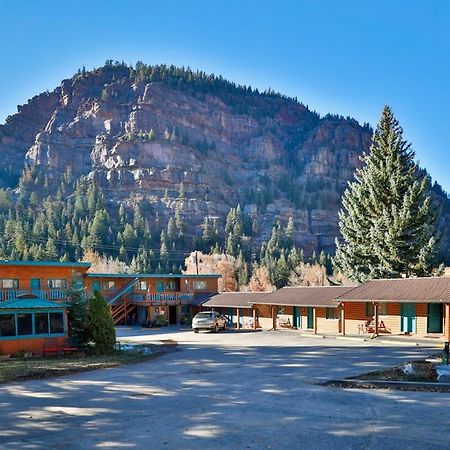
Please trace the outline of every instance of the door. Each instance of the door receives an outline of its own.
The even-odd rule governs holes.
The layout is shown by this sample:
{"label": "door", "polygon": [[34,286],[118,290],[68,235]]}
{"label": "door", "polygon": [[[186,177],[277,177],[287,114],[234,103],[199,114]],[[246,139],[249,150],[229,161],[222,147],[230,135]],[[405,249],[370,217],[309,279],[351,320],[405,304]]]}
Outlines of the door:
{"label": "door", "polygon": [[401,331],[407,333],[415,333],[416,329],[416,304],[412,303],[401,303]]}
{"label": "door", "polygon": [[443,305],[436,303],[428,303],[427,332],[430,333],[443,333]]}
{"label": "door", "polygon": [[100,292],[101,290],[101,286],[100,281],[93,281],[91,284],[91,288],[93,293],[96,292]]}
{"label": "door", "polygon": [[169,307],[169,324],[171,325],[175,325],[178,323],[177,316],[177,306],[173,305],[172,305],[170,306]]}
{"label": "door", "polygon": [[302,328],[301,327],[301,320],[300,307],[296,306],[294,306],[293,309],[293,320],[292,322],[294,327],[298,329]]}
{"label": "door", "polygon": [[313,329],[314,327],[314,317],[313,308],[311,307],[307,307],[307,328],[309,329]]}
{"label": "door", "polygon": [[35,278],[30,280],[30,284],[31,290],[40,290],[41,288],[41,280]]}
{"label": "door", "polygon": [[233,316],[234,312],[233,308],[228,308],[227,311],[226,315],[227,321],[227,325],[233,325]]}
{"label": "door", "polygon": [[159,281],[157,282],[156,283],[156,291],[159,292],[164,292],[164,283],[163,281]]}

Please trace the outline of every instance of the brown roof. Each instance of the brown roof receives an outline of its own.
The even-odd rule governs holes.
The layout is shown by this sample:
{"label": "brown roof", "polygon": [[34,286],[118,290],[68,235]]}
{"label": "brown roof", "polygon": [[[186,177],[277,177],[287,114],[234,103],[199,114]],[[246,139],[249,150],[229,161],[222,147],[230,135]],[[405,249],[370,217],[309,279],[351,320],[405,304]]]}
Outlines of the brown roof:
{"label": "brown roof", "polygon": [[259,300],[268,295],[268,293],[262,292],[263,293],[244,292],[227,292],[225,293],[220,293],[213,296],[207,301],[202,305],[208,307],[223,307],[246,308],[252,308],[253,304],[259,303]]}
{"label": "brown roof", "polygon": [[292,306],[330,307],[337,307],[338,303],[333,300],[340,295],[344,294],[354,287],[342,286],[318,286],[316,287],[285,287],[272,293],[268,294],[262,299],[254,303],[262,304]]}
{"label": "brown roof", "polygon": [[437,302],[439,303],[450,302],[450,277],[432,277],[430,278],[411,278],[371,280],[339,296],[338,301],[372,301],[395,302]]}

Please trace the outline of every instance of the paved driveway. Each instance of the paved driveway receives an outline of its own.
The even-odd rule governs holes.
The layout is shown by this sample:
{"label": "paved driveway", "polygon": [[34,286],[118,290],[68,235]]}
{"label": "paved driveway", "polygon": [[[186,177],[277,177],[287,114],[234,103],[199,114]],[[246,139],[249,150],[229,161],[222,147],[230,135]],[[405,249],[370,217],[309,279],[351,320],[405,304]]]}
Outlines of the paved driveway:
{"label": "paved driveway", "polygon": [[24,448],[84,449],[89,448],[157,449],[226,448],[238,449],[369,448],[449,448],[450,410],[450,394],[377,390],[349,390],[325,387],[318,384],[323,378],[338,378],[431,353],[430,349],[402,347],[384,347],[378,344],[301,337],[296,333],[282,331],[253,333],[228,332],[219,334],[164,331],[144,332],[121,328],[119,335],[133,335],[135,340],[173,339],[180,342],[179,350],[152,361],[124,367],[80,374],[60,379],[4,385],[0,387],[1,422],[0,447],[5,449]]}

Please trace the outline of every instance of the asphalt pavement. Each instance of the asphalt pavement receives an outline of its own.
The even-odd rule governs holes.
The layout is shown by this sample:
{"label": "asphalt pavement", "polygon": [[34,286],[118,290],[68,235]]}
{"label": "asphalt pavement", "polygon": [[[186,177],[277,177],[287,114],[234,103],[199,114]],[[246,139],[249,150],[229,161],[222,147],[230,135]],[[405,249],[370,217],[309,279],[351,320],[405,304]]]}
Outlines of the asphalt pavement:
{"label": "asphalt pavement", "polygon": [[195,334],[189,330],[121,328],[117,331],[120,339],[129,341],[178,343],[177,350],[150,361],[123,367],[83,373],[56,379],[0,385],[0,449],[88,449],[92,448],[155,449],[345,449],[349,448],[362,449],[438,449],[450,448],[450,397],[449,393],[346,389],[321,386],[321,381],[332,378],[341,378],[427,356],[435,352],[432,348],[388,345],[380,343],[305,337],[291,331],[203,333]]}

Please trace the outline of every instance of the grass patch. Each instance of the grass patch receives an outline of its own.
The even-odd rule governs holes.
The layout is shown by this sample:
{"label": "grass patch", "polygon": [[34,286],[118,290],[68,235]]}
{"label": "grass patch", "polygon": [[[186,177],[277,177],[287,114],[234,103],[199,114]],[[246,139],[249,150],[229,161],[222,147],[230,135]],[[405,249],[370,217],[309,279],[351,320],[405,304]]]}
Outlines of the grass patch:
{"label": "grass patch", "polygon": [[115,367],[144,361],[153,358],[162,352],[155,350],[153,352],[131,351],[117,351],[112,354],[106,355],[98,355],[59,357],[35,358],[12,358],[0,361],[0,383],[4,383],[21,380],[38,379],[57,377],[80,372]]}

